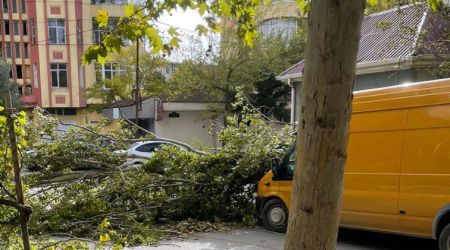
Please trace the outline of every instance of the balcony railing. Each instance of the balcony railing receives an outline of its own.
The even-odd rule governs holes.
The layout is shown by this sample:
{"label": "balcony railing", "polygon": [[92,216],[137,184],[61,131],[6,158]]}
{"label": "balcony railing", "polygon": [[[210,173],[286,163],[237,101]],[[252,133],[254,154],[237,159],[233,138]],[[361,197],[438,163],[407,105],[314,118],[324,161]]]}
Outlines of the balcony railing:
{"label": "balcony railing", "polygon": [[125,0],[91,0],[91,4],[112,4],[123,5],[127,3],[127,1]]}

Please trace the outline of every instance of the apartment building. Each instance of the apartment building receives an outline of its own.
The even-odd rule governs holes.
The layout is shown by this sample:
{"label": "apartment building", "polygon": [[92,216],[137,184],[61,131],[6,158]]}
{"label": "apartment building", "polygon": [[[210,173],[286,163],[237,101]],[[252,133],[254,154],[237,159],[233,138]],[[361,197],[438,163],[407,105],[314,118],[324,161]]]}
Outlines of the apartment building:
{"label": "apartment building", "polygon": [[[297,2],[290,0],[273,0],[271,4],[261,6],[257,11],[255,16],[255,20],[258,24],[257,26],[258,36],[281,35],[286,38],[289,38],[296,35],[297,33],[299,18],[299,10],[297,6]],[[239,23],[232,18],[226,17],[221,19],[222,28],[226,29],[235,29]]]}
{"label": "apartment building", "polygon": [[44,108],[51,114],[57,115],[61,120],[82,125],[100,120],[101,115],[86,112],[90,101],[83,97],[86,88],[93,84],[97,77],[111,78],[121,70],[115,63],[109,62],[100,67],[93,65],[81,66],[81,58],[83,53],[90,45],[100,42],[107,29],[98,27],[98,23],[95,19],[99,9],[107,11],[110,18],[110,24],[114,25],[120,16],[124,16],[124,5],[128,2],[125,0],[0,0],[0,55],[12,65],[10,76],[11,80],[17,83],[24,107],[30,110],[37,106]]}

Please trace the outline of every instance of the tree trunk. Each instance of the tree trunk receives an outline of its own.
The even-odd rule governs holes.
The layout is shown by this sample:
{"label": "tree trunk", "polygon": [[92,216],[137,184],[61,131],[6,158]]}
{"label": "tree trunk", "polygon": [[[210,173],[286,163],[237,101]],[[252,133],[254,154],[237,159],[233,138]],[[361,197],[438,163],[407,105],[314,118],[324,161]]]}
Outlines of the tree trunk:
{"label": "tree trunk", "polygon": [[301,112],[297,142],[297,158],[295,164],[288,230],[286,239],[285,250],[334,250],[336,246],[344,172],[347,154],[348,130],[351,111],[351,104],[361,26],[365,5],[365,0],[312,0],[308,23],[308,35],[306,65],[304,72],[301,107]]}

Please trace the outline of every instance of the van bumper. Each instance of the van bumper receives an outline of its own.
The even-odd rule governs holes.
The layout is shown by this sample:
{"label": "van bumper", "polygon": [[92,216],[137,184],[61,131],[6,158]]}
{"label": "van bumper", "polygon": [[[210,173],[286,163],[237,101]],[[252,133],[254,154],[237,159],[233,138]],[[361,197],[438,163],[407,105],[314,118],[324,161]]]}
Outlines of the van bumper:
{"label": "van bumper", "polygon": [[263,210],[262,206],[266,197],[261,196],[257,196],[256,199],[256,211],[258,218],[261,218],[262,216],[262,208]]}

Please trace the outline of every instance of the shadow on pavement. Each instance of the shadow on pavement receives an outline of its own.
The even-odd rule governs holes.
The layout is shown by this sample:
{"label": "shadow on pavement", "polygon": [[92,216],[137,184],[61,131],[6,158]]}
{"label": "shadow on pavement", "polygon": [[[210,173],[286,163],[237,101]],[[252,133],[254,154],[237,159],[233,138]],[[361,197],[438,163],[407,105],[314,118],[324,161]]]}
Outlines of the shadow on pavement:
{"label": "shadow on pavement", "polygon": [[340,229],[339,232],[338,242],[347,245],[351,245],[353,249],[393,250],[438,250],[438,246],[436,241],[429,239],[425,239],[405,236],[388,234],[371,232],[347,229]]}

